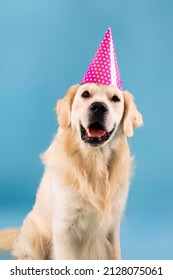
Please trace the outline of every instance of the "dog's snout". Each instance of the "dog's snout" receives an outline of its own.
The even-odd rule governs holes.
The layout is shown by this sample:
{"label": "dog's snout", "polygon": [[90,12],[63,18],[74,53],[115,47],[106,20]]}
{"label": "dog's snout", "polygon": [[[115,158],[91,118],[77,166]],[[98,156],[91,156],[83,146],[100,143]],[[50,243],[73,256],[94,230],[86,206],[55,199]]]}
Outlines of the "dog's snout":
{"label": "dog's snout", "polygon": [[102,114],[102,115],[107,113],[108,111],[107,105],[105,103],[101,102],[95,102],[91,104],[90,107],[90,111],[94,113],[97,113]]}

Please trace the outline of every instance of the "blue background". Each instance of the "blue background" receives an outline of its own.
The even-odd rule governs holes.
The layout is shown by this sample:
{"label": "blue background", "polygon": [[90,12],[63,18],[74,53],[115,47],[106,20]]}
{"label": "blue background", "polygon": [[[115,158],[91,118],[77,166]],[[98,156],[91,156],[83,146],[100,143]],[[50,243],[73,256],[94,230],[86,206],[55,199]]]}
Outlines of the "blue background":
{"label": "blue background", "polygon": [[[136,131],[134,136],[130,141],[130,146],[136,158],[136,171],[132,183],[125,215],[123,220],[121,233],[122,255],[123,259],[173,259],[173,131],[172,127],[173,115],[173,76],[172,72],[173,62],[173,2],[168,0],[147,0],[143,1],[133,0],[88,0],[84,1],[78,0],[36,0],[20,0],[16,1],[0,0],[0,228],[13,227],[19,227],[23,219],[34,203],[36,191],[43,172],[43,167],[39,158],[40,153],[48,147],[57,129],[57,124],[54,109],[58,98],[62,97],[70,85],[80,82],[108,27],[111,27],[118,59],[123,86],[134,94],[138,106],[144,117],[145,126]],[[0,254],[0,258],[7,258],[9,256]]]}

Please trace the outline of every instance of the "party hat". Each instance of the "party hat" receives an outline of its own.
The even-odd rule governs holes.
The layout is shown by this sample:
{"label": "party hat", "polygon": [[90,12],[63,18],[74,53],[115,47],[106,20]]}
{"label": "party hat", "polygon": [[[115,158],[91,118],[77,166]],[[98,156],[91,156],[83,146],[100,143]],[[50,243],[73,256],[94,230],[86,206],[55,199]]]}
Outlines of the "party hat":
{"label": "party hat", "polygon": [[119,70],[114,45],[110,28],[108,28],[107,32],[106,32],[102,41],[93,59],[82,80],[81,84],[86,83],[94,83],[99,84],[108,85],[112,84],[119,89],[122,90],[122,84],[121,82]]}

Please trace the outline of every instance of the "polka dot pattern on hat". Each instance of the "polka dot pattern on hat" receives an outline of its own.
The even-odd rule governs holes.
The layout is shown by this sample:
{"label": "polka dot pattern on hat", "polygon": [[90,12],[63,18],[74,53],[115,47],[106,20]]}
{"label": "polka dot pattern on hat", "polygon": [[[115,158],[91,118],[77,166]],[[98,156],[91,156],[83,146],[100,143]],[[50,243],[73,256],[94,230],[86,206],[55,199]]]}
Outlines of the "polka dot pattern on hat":
{"label": "polka dot pattern on hat", "polygon": [[94,57],[89,67],[82,80],[81,84],[86,83],[93,83],[107,85],[113,84],[114,85],[121,90],[122,90],[122,85],[117,60],[110,28],[109,28],[106,33]]}

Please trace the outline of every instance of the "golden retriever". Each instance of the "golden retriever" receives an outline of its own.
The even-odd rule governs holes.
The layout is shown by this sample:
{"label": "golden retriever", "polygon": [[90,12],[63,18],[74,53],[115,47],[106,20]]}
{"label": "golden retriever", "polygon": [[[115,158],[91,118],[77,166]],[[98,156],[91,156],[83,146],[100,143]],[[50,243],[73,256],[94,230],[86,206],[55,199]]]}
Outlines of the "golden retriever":
{"label": "golden retriever", "polygon": [[70,88],[64,98],[58,101],[56,109],[59,123],[58,132],[48,150],[41,156],[45,166],[45,171],[37,195],[35,205],[24,221],[21,229],[9,229],[0,231],[0,248],[6,250],[12,250],[12,255],[17,259],[41,260],[45,259],[98,260],[121,259],[120,240],[120,223],[126,202],[133,165],[133,159],[130,154],[127,138],[133,136],[133,129],[142,125],[142,117],[135,104],[133,96],[128,91],[123,92],[117,89],[113,85],[105,86],[92,84],[75,85]]}

